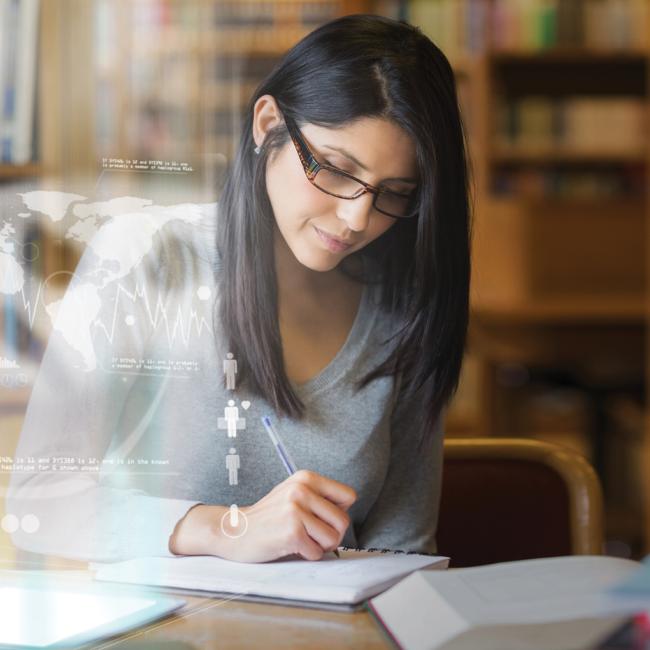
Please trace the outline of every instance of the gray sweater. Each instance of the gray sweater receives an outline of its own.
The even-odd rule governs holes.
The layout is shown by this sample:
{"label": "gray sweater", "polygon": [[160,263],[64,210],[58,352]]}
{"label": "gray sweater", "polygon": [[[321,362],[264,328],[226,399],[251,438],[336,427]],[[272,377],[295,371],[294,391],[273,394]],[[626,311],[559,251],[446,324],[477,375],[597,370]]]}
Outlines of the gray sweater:
{"label": "gray sweater", "polygon": [[[365,286],[357,315],[346,342],[326,368],[306,383],[293,386],[307,408],[302,421],[277,417],[266,401],[237,385],[229,390],[223,377],[228,348],[212,316],[219,265],[214,249],[215,204],[156,207],[110,219],[91,239],[58,312],[27,411],[16,455],[24,468],[14,467],[6,511],[20,518],[29,513],[37,517],[38,531],[13,533],[14,543],[27,550],[102,562],[144,555],[169,556],[168,539],[176,523],[195,502],[244,506],[255,502],[288,476],[259,418],[269,414],[298,468],[308,468],[354,487],[359,497],[350,510],[352,523],[342,543],[354,547],[376,547],[434,553],[441,475],[442,419],[438,422],[433,443],[425,453],[417,449],[413,426],[419,405],[399,403],[394,379],[380,378],[356,393],[353,383],[385,358],[391,348],[385,342],[396,326],[395,320],[380,308],[376,288]],[[228,432],[229,399],[237,409],[238,427]]]}

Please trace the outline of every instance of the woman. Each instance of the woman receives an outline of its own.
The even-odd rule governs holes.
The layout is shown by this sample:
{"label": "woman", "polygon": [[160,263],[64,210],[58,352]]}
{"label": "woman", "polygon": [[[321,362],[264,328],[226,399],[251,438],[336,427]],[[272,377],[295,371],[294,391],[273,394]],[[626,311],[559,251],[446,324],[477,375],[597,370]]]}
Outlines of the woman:
{"label": "woman", "polygon": [[[72,295],[91,295],[97,307],[88,323],[124,322],[118,334],[90,332],[95,368],[75,373],[57,337],[65,328],[55,327],[20,437],[23,456],[66,454],[102,460],[99,480],[89,474],[14,476],[7,511],[38,514],[41,525],[37,535],[16,531],[14,541],[27,549],[93,559],[115,559],[139,555],[212,554],[239,561],[266,561],[292,554],[315,561],[341,544],[433,553],[440,483],[443,411],[457,387],[467,329],[469,273],[469,211],[465,145],[452,72],[446,57],[416,27],[376,16],[355,15],[334,20],[308,35],[292,49],[256,91],[249,105],[237,154],[216,211],[208,207],[152,208],[101,228],[71,283],[62,312],[74,314]],[[259,419],[269,413],[300,471],[288,477]],[[47,387],[64,383],[82,402],[70,415]],[[116,243],[124,247],[123,233],[133,242],[117,261],[98,269]],[[188,314],[196,327],[177,337]],[[154,300],[142,287],[165,287]],[[94,299],[99,290],[113,290],[114,298]],[[209,306],[214,306],[212,329],[207,329]]]}

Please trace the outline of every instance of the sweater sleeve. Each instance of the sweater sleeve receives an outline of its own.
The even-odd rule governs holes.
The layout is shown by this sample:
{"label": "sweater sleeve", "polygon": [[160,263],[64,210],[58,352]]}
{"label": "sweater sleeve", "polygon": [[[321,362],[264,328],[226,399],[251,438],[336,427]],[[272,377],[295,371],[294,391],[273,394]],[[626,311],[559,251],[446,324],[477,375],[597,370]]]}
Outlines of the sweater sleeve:
{"label": "sweater sleeve", "polygon": [[361,548],[378,548],[435,554],[437,549],[435,537],[438,517],[442,472],[443,438],[443,413],[438,419],[430,438],[419,449],[415,426],[421,412],[410,403],[396,403],[391,416],[391,444],[390,459],[383,486],[378,497],[357,533],[357,539]]}
{"label": "sweater sleeve", "polygon": [[[62,300],[48,307],[53,327],[34,385],[15,454],[15,461],[6,500],[6,512],[32,525],[18,527],[11,537],[16,547],[33,552],[92,561],[110,561],[139,556],[172,556],[167,543],[176,523],[197,501],[152,496],[143,490],[109,485],[104,479],[109,466],[104,463],[119,423],[122,408],[137,379],[137,374],[116,370],[117,359],[144,359],[151,321],[148,305],[141,298],[147,286],[157,282],[155,266],[160,264],[153,243],[158,234],[146,231],[147,219],[143,214],[144,229],[137,233],[137,215],[130,215],[129,237],[115,223],[103,226],[88,245]],[[164,378],[146,410],[152,414],[164,392]]]}

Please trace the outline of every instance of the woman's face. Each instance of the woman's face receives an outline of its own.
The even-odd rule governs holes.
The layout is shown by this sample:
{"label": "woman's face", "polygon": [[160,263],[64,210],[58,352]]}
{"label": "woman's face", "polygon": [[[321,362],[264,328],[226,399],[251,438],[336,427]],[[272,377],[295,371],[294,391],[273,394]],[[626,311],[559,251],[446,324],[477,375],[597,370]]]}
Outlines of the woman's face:
{"label": "woman's face", "polygon": [[[353,200],[341,199],[322,192],[308,180],[293,142],[289,142],[268,161],[266,175],[267,189],[279,232],[296,259],[307,268],[322,272],[334,269],[343,258],[361,249],[380,236],[395,224],[396,220],[376,210],[372,205],[373,195],[368,192]],[[327,162],[375,186],[383,182],[396,191],[404,192],[413,189],[415,184],[396,179],[415,179],[417,171],[414,145],[408,135],[391,121],[375,118],[363,118],[337,129],[307,124],[299,129],[318,162]]]}

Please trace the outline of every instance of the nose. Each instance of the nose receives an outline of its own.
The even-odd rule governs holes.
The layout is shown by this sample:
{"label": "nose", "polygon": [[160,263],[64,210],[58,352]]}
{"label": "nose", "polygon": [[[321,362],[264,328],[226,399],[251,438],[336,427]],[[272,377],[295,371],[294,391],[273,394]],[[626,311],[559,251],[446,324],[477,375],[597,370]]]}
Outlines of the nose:
{"label": "nose", "polygon": [[340,199],[339,208],[337,211],[337,216],[344,221],[345,221],[349,229],[355,232],[362,232],[367,228],[373,209],[373,196],[369,191],[355,199]]}

